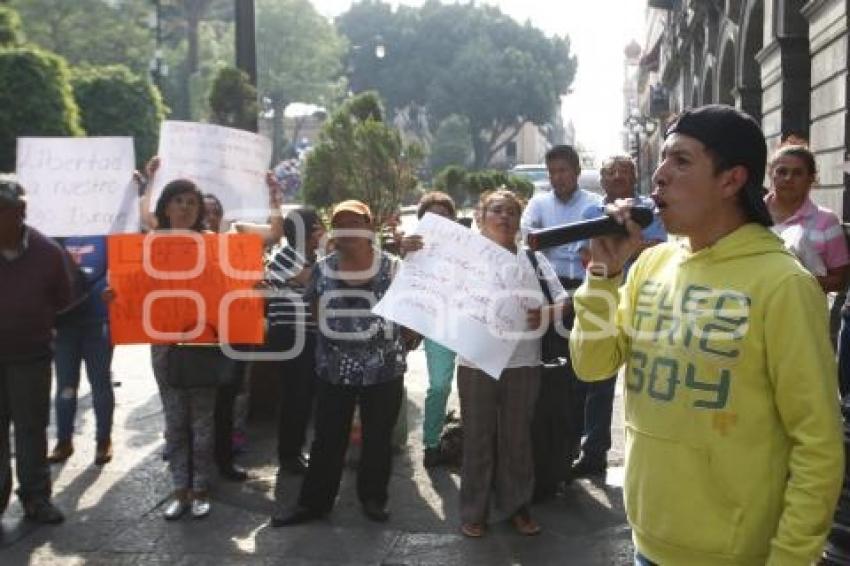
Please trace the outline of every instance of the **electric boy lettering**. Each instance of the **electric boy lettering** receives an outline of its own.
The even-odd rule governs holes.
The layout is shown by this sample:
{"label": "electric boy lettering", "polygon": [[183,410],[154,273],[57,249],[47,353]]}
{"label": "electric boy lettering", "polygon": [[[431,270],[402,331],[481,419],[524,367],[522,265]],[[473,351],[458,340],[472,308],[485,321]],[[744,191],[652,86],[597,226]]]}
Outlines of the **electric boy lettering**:
{"label": "electric boy lettering", "polygon": [[[643,283],[638,290],[630,331],[633,341],[626,385],[634,393],[646,392],[653,399],[664,402],[673,401],[681,387],[687,388],[694,407],[715,410],[724,408],[729,399],[734,367],[740,355],[740,343],[748,331],[751,301],[749,297],[737,291],[696,285],[688,285],[678,297],[666,285],[650,280]],[[712,375],[699,375],[696,364],[685,359],[706,359]]]}

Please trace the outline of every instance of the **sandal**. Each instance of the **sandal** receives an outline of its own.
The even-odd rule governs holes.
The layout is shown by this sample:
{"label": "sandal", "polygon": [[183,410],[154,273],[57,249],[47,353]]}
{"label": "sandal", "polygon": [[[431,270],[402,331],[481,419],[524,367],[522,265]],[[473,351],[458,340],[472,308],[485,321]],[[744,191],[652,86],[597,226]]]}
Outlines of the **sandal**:
{"label": "sandal", "polygon": [[477,523],[465,523],[461,525],[461,531],[464,536],[471,538],[481,538],[484,534],[485,530],[485,526],[481,524]]}
{"label": "sandal", "polygon": [[538,535],[542,530],[540,525],[531,517],[527,507],[524,506],[511,517],[511,523],[518,533],[525,536],[531,536]]}

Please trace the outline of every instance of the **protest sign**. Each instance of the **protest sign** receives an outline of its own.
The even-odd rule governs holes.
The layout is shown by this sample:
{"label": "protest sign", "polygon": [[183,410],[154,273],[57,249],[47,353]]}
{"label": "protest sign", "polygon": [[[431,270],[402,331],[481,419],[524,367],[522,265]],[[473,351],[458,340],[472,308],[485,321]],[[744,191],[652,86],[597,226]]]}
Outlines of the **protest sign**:
{"label": "protest sign", "polygon": [[541,292],[533,272],[523,268],[521,258],[486,238],[456,223],[429,213],[422,218],[414,233],[423,236],[424,248],[408,256],[386,294],[373,310],[377,314],[416,331],[456,352],[494,378],[499,378],[527,326],[527,309],[541,306]]}
{"label": "protest sign", "polygon": [[265,183],[265,176],[270,164],[272,148],[269,139],[251,132],[216,125],[177,121],[164,121],[161,127],[158,153],[161,163],[151,186],[150,210],[153,211],[162,189],[168,182],[181,178],[192,180],[202,192],[215,194],[223,204],[225,218],[245,220],[265,221],[269,213],[268,189]]}
{"label": "protest sign", "polygon": [[138,189],[133,181],[135,162],[132,137],[64,138],[36,138],[18,137],[16,175],[27,192],[27,222],[44,233],[55,237],[100,235],[139,231]]}
{"label": "protest sign", "polygon": [[262,274],[262,241],[259,236],[246,234],[203,234],[186,231],[171,231],[141,235],[112,235],[108,241],[109,283],[117,298],[108,306],[113,344],[148,343],[208,343],[261,344],[263,340],[263,299],[252,289]]}

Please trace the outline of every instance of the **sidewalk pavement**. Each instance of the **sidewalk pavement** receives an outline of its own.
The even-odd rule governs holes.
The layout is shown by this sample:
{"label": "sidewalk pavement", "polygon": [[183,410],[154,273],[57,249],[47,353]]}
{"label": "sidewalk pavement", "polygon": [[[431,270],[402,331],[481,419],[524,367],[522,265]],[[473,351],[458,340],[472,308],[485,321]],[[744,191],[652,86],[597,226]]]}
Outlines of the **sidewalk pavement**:
{"label": "sidewalk pavement", "polygon": [[[3,516],[0,534],[0,562],[4,565],[46,564],[173,565],[283,564],[287,566],[352,565],[453,565],[476,566],[573,564],[585,566],[633,564],[632,547],[622,505],[622,411],[618,392],[608,483],[579,480],[554,501],[532,508],[544,531],[538,537],[522,537],[497,516],[484,538],[470,541],[459,533],[458,502],[459,476],[442,469],[427,472],[421,465],[421,413],[427,381],[423,351],[412,352],[407,376],[409,437],[407,449],[396,457],[390,488],[390,522],[373,524],[361,516],[354,489],[356,477],[351,469],[345,472],[337,506],[329,519],[302,526],[274,530],[267,523],[273,508],[276,464],[274,423],[254,421],[249,428],[248,451],[238,460],[250,470],[251,478],[241,485],[217,480],[212,489],[213,511],[205,520],[164,521],[161,506],[171,490],[165,462],[161,461],[163,420],[157,390],[152,376],[148,346],[124,346],[117,349],[113,365],[116,399],[113,461],[102,468],[94,465],[94,419],[87,385],[81,385],[74,455],[63,465],[53,467],[55,502],[67,514],[64,525],[40,527],[21,520],[22,508],[15,500]],[[293,505],[301,479],[289,475],[280,487],[282,503]],[[49,445],[55,442],[55,433],[51,426]],[[454,393],[449,405],[458,406]]]}

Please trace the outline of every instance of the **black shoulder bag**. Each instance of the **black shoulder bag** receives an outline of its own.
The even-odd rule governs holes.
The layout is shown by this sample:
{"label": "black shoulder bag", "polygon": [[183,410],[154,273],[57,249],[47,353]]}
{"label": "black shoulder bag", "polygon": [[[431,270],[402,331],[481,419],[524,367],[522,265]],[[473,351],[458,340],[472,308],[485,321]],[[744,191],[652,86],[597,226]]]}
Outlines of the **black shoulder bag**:
{"label": "black shoulder bag", "polygon": [[[560,367],[566,365],[566,361],[569,357],[569,345],[567,337],[559,335],[557,331],[558,325],[550,320],[545,333],[542,337],[542,359],[544,366],[551,364],[555,364]],[[533,267],[542,291],[548,304],[555,304],[547,283],[540,270],[538,261],[533,250],[526,250],[527,255]],[[566,328],[566,324],[562,324],[561,327]],[[563,358],[563,363],[558,362]]]}
{"label": "black shoulder bag", "polygon": [[227,383],[233,378],[235,367],[235,361],[227,356],[221,349],[220,344],[175,344],[169,346],[167,357],[168,369],[166,375],[166,382],[171,386],[178,389],[205,388],[214,388]]}

